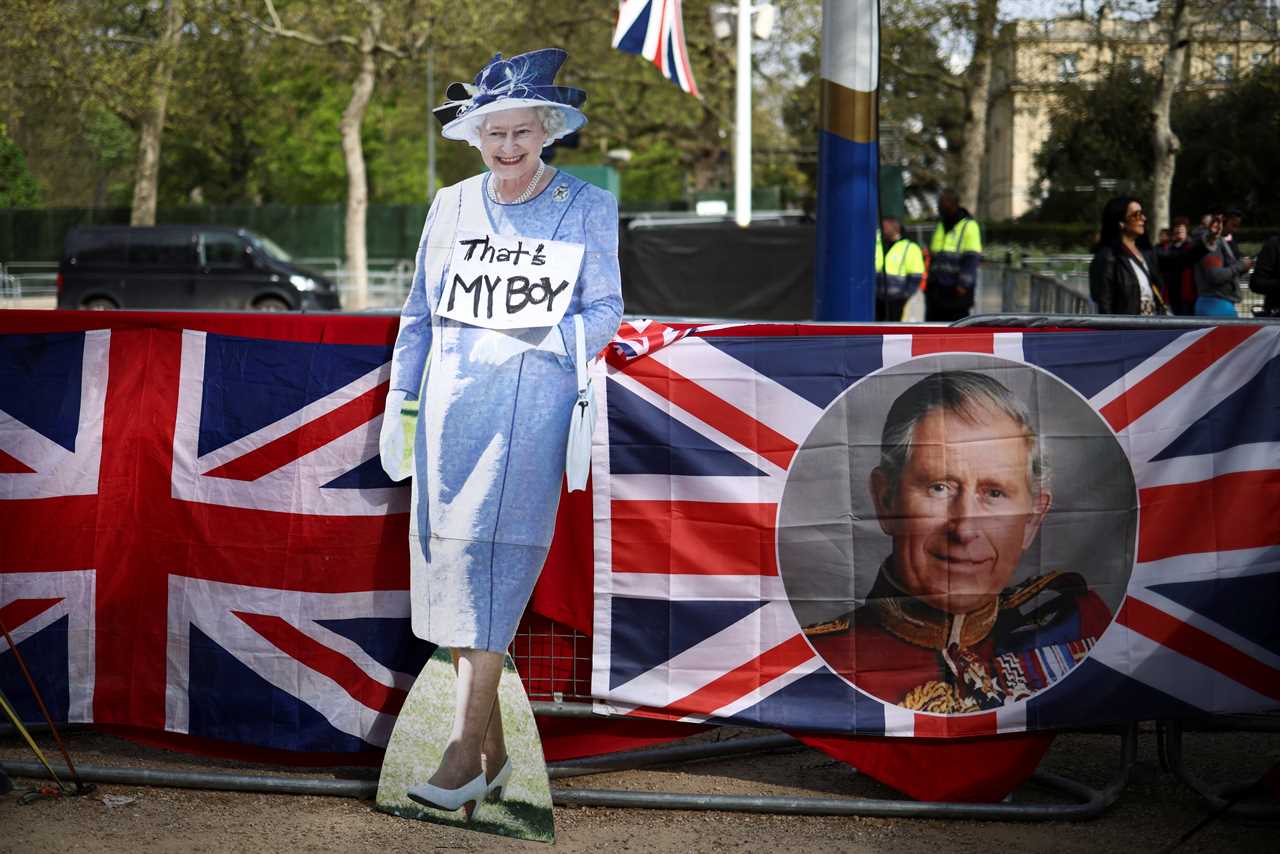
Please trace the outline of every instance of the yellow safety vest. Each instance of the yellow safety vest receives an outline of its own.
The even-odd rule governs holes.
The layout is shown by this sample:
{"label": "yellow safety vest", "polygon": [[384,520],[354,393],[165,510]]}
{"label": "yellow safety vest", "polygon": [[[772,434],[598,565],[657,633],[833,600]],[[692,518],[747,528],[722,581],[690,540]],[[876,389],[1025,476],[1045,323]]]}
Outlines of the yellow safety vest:
{"label": "yellow safety vest", "polygon": [[886,255],[878,232],[877,235],[876,269],[877,273],[877,297],[883,300],[908,300],[918,287],[925,270],[922,248],[913,241],[905,237],[901,238],[892,245]]}
{"label": "yellow safety vest", "polygon": [[977,261],[981,257],[982,247],[979,225],[972,218],[964,217],[949,231],[945,231],[942,222],[937,225],[931,242],[930,291],[932,295],[936,286],[938,290],[965,287],[971,292],[974,287]]}

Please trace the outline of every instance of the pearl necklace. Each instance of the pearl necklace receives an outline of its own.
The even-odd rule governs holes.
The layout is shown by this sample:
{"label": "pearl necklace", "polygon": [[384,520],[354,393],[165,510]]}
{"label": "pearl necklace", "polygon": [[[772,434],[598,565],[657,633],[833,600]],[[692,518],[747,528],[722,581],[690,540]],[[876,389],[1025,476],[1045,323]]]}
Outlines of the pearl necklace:
{"label": "pearl necklace", "polygon": [[488,184],[488,191],[491,201],[496,204],[521,204],[529,199],[546,171],[546,164],[540,160],[539,165],[530,182],[523,192],[510,202],[501,202],[496,186],[496,176],[491,175],[491,179]]}

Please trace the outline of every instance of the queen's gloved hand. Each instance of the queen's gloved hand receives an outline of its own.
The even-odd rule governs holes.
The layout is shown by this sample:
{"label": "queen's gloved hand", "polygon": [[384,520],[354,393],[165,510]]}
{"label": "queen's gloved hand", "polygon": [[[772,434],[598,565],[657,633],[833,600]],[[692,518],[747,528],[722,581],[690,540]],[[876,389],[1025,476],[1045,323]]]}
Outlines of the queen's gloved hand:
{"label": "queen's gloved hand", "polygon": [[392,481],[401,481],[412,473],[407,460],[406,448],[411,440],[407,435],[408,431],[401,413],[407,397],[406,391],[393,390],[388,393],[379,438],[379,454],[382,468]]}
{"label": "queen's gloved hand", "polygon": [[487,365],[499,365],[511,358],[534,348],[533,344],[511,334],[490,330],[478,335],[469,353],[469,358],[472,363]]}

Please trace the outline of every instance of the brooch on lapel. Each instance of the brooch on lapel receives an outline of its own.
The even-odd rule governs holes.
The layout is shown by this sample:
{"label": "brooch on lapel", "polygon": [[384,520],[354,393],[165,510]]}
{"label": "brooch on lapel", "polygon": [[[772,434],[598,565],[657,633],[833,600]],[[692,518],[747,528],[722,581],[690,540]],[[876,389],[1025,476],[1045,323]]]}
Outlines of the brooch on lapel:
{"label": "brooch on lapel", "polygon": [[563,202],[567,200],[569,193],[568,185],[562,184],[556,187],[553,192],[553,200],[556,202]]}

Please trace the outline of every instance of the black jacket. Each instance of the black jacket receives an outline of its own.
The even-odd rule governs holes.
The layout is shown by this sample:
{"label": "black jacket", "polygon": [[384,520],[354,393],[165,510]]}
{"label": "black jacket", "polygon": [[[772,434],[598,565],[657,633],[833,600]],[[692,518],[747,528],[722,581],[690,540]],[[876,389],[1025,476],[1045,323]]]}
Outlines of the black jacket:
{"label": "black jacket", "polygon": [[[1141,292],[1137,275],[1128,259],[1132,256],[1119,244],[1099,246],[1091,262],[1089,269],[1090,293],[1097,306],[1100,314],[1137,315],[1141,313]],[[1162,283],[1154,252],[1147,248],[1142,253],[1150,284],[1155,296],[1157,314],[1167,314],[1164,300],[1161,294]]]}
{"label": "black jacket", "polygon": [[1249,286],[1253,292],[1264,295],[1264,309],[1270,316],[1280,316],[1280,236],[1274,236],[1266,242],[1257,257],[1250,281]]}
{"label": "black jacket", "polygon": [[1156,248],[1155,253],[1161,277],[1167,290],[1165,296],[1170,297],[1174,289],[1179,288],[1184,273],[1194,268],[1204,256],[1209,253],[1210,249],[1204,234],[1190,236],[1182,245],[1171,245],[1164,249]]}

